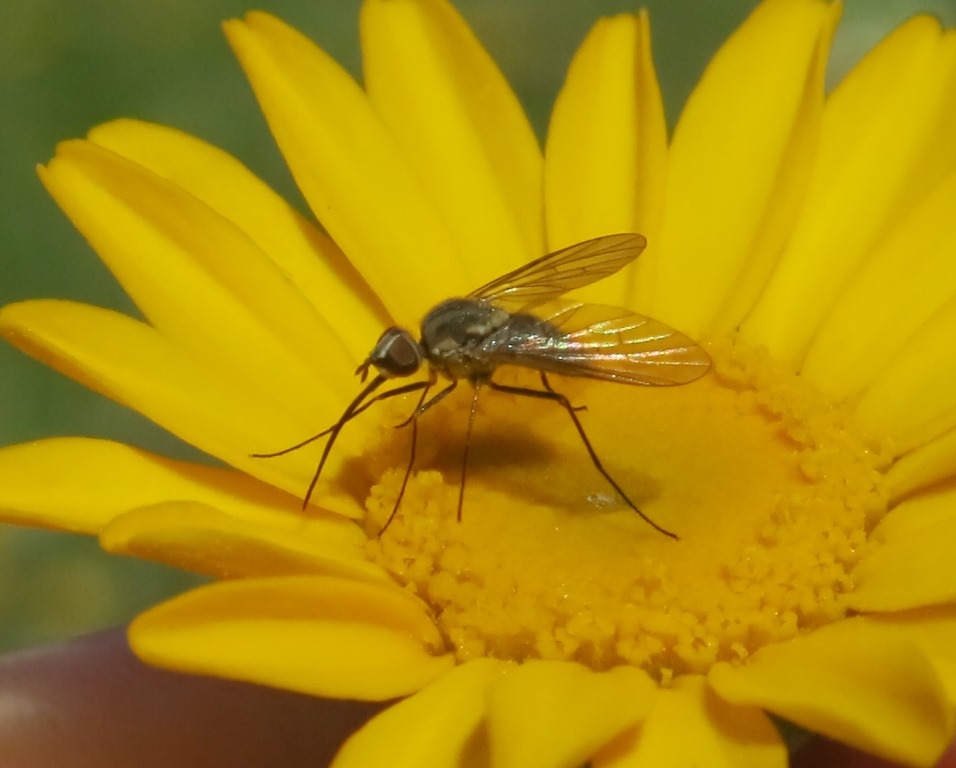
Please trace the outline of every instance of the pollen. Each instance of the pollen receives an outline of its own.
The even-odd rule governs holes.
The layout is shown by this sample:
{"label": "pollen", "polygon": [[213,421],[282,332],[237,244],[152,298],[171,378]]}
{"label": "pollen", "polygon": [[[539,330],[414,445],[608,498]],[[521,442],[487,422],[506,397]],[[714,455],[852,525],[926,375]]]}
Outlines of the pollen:
{"label": "pollen", "polygon": [[[775,366],[767,356],[736,341],[715,341],[706,345],[715,363],[711,374],[687,386],[644,387],[552,377],[550,383],[574,403],[593,447],[609,473],[650,519],[679,536],[677,542],[654,530],[635,513],[596,470],[566,412],[553,402],[482,390],[472,438],[460,522],[458,497],[470,394],[465,386],[420,418],[416,463],[397,514],[384,531],[407,468],[411,430],[382,428],[371,454],[381,472],[367,502],[368,555],[431,607],[437,625],[460,660],[486,656],[510,660],[547,659],[576,661],[598,670],[624,664],[640,666],[662,681],[676,674],[705,672],[715,661],[740,661],[764,644],[785,640],[846,616],[845,598],[854,588],[849,574],[868,546],[866,535],[887,508],[882,471],[888,461],[888,446],[860,434],[846,408],[830,402],[800,378]],[[541,387],[536,375],[518,370],[511,383]],[[414,403],[394,404],[394,423],[400,423]]]}

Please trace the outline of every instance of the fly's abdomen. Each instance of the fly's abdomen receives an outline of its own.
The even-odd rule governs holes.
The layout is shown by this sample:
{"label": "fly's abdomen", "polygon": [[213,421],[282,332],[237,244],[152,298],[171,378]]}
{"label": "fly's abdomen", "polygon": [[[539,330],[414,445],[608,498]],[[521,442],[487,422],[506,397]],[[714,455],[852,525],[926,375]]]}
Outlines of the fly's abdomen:
{"label": "fly's abdomen", "polygon": [[481,345],[484,355],[499,359],[499,364],[508,358],[517,356],[530,345],[539,350],[552,345],[558,345],[564,336],[559,330],[546,321],[529,314],[512,314],[504,325],[483,340]]}

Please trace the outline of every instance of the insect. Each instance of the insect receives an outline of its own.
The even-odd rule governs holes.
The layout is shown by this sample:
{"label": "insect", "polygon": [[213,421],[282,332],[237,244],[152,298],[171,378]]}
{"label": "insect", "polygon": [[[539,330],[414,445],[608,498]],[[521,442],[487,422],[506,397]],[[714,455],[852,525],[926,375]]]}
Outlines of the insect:
{"label": "insect", "polygon": [[[662,386],[686,384],[703,376],[710,368],[710,356],[692,340],[660,322],[620,308],[589,304],[562,298],[565,293],[608,277],[633,261],[645,248],[646,240],[641,234],[614,234],[588,240],[541,257],[485,285],[462,298],[452,298],[439,303],[424,316],[418,341],[406,328],[392,327],[383,332],[369,355],[356,371],[365,385],[331,427],[281,451],[252,455],[264,459],[295,451],[323,437],[329,436],[302,505],[307,506],[334,444],[344,426],[375,403],[402,394],[421,391],[415,410],[399,427],[412,426],[410,457],[394,507],[379,536],[388,528],[397,513],[414,464],[417,441],[417,418],[452,393],[463,378],[474,386],[463,452],[457,512],[460,522],[471,437],[481,388],[555,402],[568,413],[594,466],[632,510],[657,531],[677,540],[677,535],[661,527],[642,512],[604,468],[586,434],[575,408],[565,396],[553,389],[547,375],[552,373],[635,385]],[[493,380],[497,368],[508,365],[539,371],[542,389],[504,385]],[[425,366],[429,377],[374,394],[386,381],[413,376]],[[430,398],[427,397],[441,376],[448,384]],[[365,383],[372,368],[375,376]]]}

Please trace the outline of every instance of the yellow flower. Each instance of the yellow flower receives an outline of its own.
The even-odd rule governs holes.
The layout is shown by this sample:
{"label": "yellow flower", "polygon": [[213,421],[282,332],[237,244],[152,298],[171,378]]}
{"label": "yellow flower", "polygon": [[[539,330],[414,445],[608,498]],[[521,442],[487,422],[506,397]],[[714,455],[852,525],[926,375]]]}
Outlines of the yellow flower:
{"label": "yellow flower", "polygon": [[[76,438],[39,441],[0,451],[4,519],[98,535],[105,549],[167,561],[222,579],[146,612],[130,628],[131,645],[149,663],[331,697],[400,701],[348,740],[335,765],[457,765],[462,757],[498,768],[534,766],[786,765],[786,749],[767,713],[896,762],[929,766],[953,736],[956,693],[956,349],[956,35],[924,16],[902,25],[824,97],[824,65],[840,8],[819,0],[766,0],[716,54],[668,141],[645,13],[600,20],[578,52],[555,108],[543,154],[506,81],[460,19],[442,0],[366,0],[362,15],[365,91],[308,40],[269,15],[255,12],[225,27],[283,153],[324,234],[224,153],[168,128],[122,119],[62,145],[41,174],[47,188],[125,287],[144,319],[61,300],[28,301],[2,309],[0,327],[9,340],[37,358],[145,415],[228,466],[179,462],[116,443]],[[461,448],[471,398],[456,393],[420,419],[417,463],[396,519],[379,538],[402,484],[410,434],[393,428],[415,407],[414,395],[381,402],[345,428],[308,509],[299,508],[322,443],[267,460],[251,456],[289,446],[334,422],[358,389],[352,374],[385,326],[415,327],[428,309],[554,249],[612,232],[643,232],[650,245],[635,266],[580,292],[590,301],[632,307],[703,341],[715,362],[712,374],[685,387],[645,388],[567,378],[553,383],[577,405],[597,455],[652,519],[681,537],[671,541],[642,522],[596,473],[564,411],[553,404],[487,392],[476,420],[461,522],[456,520]]]}

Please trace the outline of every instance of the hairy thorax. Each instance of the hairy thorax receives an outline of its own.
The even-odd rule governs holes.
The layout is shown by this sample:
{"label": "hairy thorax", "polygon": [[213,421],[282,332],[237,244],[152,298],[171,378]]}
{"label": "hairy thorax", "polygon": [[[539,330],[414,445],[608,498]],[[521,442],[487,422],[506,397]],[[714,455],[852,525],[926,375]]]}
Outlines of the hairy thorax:
{"label": "hairy thorax", "polygon": [[487,380],[498,366],[514,362],[514,357],[528,337],[560,338],[560,332],[547,322],[529,314],[513,313],[477,299],[457,298],[444,301],[431,310],[422,322],[421,343],[425,357],[435,370],[452,379],[467,379],[473,382]]}
{"label": "hairy thorax", "polygon": [[423,318],[421,330],[421,342],[426,358],[435,370],[453,379],[465,378],[471,380],[486,379],[494,370],[496,364],[488,360],[482,345],[506,325],[511,317],[510,313],[493,305],[473,299],[448,299],[437,305]]}

